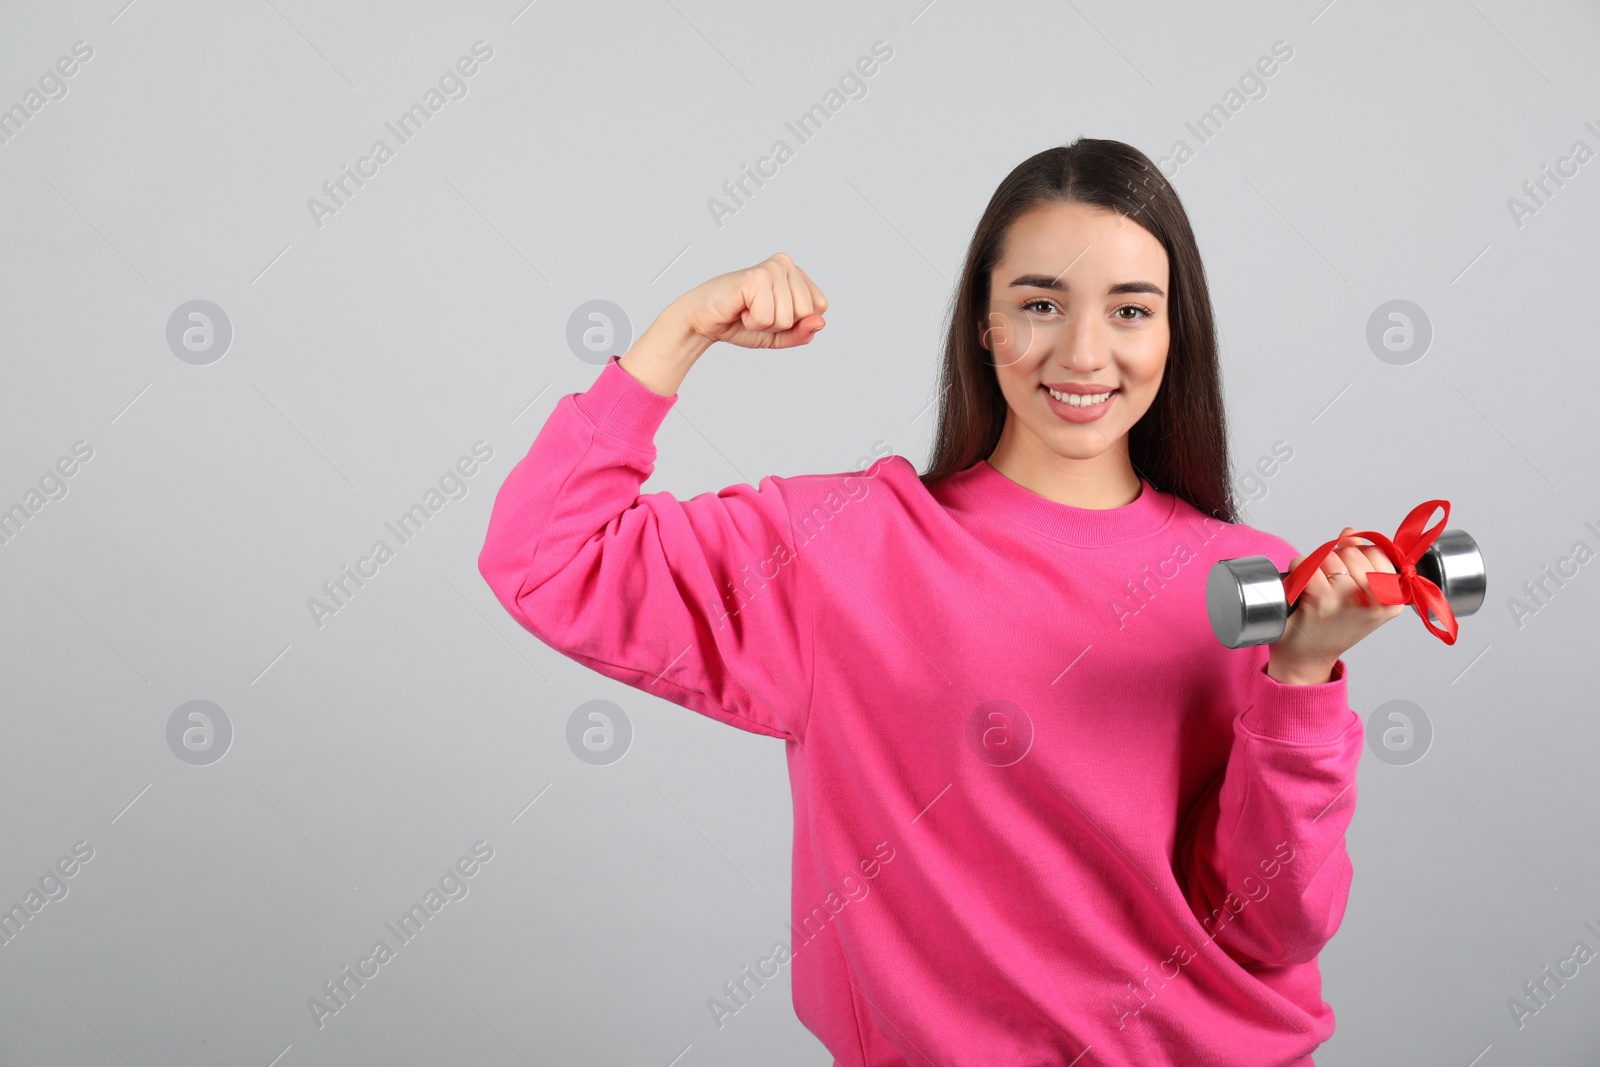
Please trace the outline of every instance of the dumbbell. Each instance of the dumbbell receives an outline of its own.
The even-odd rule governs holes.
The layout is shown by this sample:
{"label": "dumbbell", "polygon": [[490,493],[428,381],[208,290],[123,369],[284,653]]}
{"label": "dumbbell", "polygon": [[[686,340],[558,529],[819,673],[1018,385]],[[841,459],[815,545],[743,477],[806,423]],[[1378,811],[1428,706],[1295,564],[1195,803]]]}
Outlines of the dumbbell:
{"label": "dumbbell", "polygon": [[[1206,588],[1206,605],[1212,629],[1222,644],[1229,649],[1277,642],[1285,631],[1288,617],[1299,603],[1286,605],[1284,582],[1290,572],[1280,572],[1266,555],[1220,560],[1209,571]],[[1456,616],[1471,615],[1479,609],[1486,594],[1486,573],[1482,556],[1474,540],[1464,530],[1448,529],[1441,532],[1416,564],[1417,574],[1438,586]],[[1421,614],[1419,606],[1413,602],[1412,609]]]}

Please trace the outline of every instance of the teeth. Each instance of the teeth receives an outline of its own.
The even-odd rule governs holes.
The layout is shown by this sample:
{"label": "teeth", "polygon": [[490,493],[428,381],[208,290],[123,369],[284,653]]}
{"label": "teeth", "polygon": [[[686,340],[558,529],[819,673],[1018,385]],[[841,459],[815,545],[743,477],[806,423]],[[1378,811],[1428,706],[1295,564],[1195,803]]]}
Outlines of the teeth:
{"label": "teeth", "polygon": [[1105,402],[1111,396],[1110,392],[1090,395],[1060,393],[1045,387],[1049,395],[1061,402],[1080,407],[1091,406]]}

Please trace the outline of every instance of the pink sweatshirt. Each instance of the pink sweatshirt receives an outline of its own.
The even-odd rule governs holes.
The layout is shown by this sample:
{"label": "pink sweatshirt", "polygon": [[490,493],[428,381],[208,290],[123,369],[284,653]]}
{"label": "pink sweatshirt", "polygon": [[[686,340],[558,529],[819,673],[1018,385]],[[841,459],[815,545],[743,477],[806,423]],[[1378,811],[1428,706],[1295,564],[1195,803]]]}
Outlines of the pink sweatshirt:
{"label": "pink sweatshirt", "polygon": [[506,611],[544,643],[600,674],[733,726],[784,740],[793,798],[792,940],[778,942],[707,1008],[718,1027],[789,965],[795,1014],[844,1067],[1153,1067],[1315,1067],[1309,1053],[1334,1032],[1335,1014],[1321,998],[1317,954],[1341,924],[1353,873],[1343,838],[1354,809],[1364,726],[1348,704],[1343,659],[1324,685],[1286,686],[1266,675],[1267,646],[1226,650],[1211,633],[1202,593],[1214,560],[1262,553],[1284,571],[1295,549],[1276,536],[1214,520],[1145,482],[1133,503],[1104,511],[1060,505],[1014,483],[983,461],[928,489],[905,458],[891,454],[859,472],[766,478],[685,499],[638,491],[655,467],[654,435],[674,402],[639,383],[612,357],[586,392],[564,395],[498,492],[478,567]]}

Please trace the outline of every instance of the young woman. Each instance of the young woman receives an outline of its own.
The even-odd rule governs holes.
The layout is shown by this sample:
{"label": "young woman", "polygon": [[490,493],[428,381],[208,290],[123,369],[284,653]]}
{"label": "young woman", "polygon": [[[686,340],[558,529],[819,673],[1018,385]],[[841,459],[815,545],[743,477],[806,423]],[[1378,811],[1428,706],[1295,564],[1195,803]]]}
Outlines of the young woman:
{"label": "young woman", "polygon": [[1364,727],[1348,704],[1343,652],[1400,611],[1368,596],[1366,573],[1394,567],[1345,528],[1276,644],[1226,650],[1209,629],[1203,586],[1214,560],[1262,554],[1284,571],[1301,561],[1288,542],[1238,522],[1232,506],[1212,313],[1196,242],[1177,195],[1146,156],[1121,142],[1083,139],[1030,157],[1003,180],[976,227],[947,330],[937,440],[927,473],[890,454],[860,472],[771,477],[684,499],[638,491],[655,466],[654,436],[688,371],[714,342],[781,350],[807,344],[824,325],[825,295],[787,255],[710,279],[673,301],[620,359],[614,355],[586,392],[564,395],[497,495],[478,566],[505,609],[544,643],[601,674],[744,730],[785,739],[794,802],[792,933],[708,1008],[719,1019],[791,963],[794,1011],[842,1065],[1305,1067],[1336,1021],[1321,997],[1317,954],[1341,924],[1353,871],[1345,849]]}

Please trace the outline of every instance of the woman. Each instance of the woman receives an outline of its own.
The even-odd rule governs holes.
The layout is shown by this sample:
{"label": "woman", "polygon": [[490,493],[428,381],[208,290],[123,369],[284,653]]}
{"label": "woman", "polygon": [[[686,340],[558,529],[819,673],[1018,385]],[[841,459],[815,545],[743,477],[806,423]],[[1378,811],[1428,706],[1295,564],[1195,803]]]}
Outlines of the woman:
{"label": "woman", "polygon": [[924,475],[893,454],[859,472],[767,478],[686,499],[637,492],[654,467],[654,435],[694,362],[717,340],[748,348],[796,348],[823,328],[826,296],[786,254],[709,280],[672,302],[621,359],[613,356],[587,392],[564,395],[496,498],[479,567],[506,610],[543,642],[604,675],[742,729],[785,739],[794,804],[792,942],[781,942],[707,1006],[719,1024],[791,961],[794,1010],[842,1065],[1302,1065],[1334,1029],[1315,958],[1341,921],[1353,872],[1344,846],[1364,728],[1347,701],[1343,652],[1399,611],[1368,596],[1365,574],[1393,568],[1379,550],[1343,540],[1307,585],[1283,640],[1229,651],[1210,632],[1202,590],[1214,560],[1262,554],[1284,570],[1300,561],[1289,542],[1236,522],[1226,476],[1226,440],[1210,304],[1195,240],[1176,194],[1145,155],[1120,142],[1083,139],[1029,158],[1001,182],[974,234],[948,329],[935,457]]}

